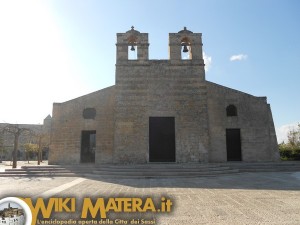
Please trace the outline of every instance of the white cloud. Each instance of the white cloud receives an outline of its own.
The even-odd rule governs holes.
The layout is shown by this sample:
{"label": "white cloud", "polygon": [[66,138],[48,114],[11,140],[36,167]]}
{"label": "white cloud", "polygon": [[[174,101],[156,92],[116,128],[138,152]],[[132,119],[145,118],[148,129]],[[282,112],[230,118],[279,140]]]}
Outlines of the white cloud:
{"label": "white cloud", "polygon": [[245,54],[240,54],[236,55],[233,55],[230,57],[230,61],[238,61],[245,60],[249,57]]}
{"label": "white cloud", "polygon": [[280,126],[281,127],[276,128],[276,134],[278,143],[287,142],[288,138],[287,140],[287,135],[289,131],[297,128],[298,127],[298,123],[296,122],[294,123],[288,124]]}
{"label": "white cloud", "polygon": [[212,62],[212,57],[205,54],[207,53],[203,52],[203,57],[205,65],[205,71],[208,71],[210,69]]}

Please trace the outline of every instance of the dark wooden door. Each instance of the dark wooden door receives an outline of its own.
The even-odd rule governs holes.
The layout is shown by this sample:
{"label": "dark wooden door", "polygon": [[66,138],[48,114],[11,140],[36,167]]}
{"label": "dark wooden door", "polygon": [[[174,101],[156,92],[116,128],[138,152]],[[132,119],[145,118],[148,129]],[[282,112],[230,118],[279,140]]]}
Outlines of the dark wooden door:
{"label": "dark wooden door", "polygon": [[95,158],[96,140],[96,131],[94,130],[90,130],[92,131],[82,131],[81,142],[81,162],[84,163],[93,163],[95,162]]}
{"label": "dark wooden door", "polygon": [[175,118],[173,117],[150,117],[149,120],[149,161],[152,162],[175,162]]}
{"label": "dark wooden door", "polygon": [[241,144],[240,129],[226,129],[226,138],[227,156],[227,161],[241,161],[242,159],[241,148]]}

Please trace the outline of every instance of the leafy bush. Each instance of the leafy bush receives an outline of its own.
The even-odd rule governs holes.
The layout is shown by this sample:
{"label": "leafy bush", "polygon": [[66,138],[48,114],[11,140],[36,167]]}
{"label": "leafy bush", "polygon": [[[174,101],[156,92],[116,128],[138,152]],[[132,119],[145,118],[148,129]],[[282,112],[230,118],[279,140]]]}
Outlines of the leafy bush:
{"label": "leafy bush", "polygon": [[288,144],[281,144],[279,145],[279,149],[280,155],[282,160],[300,160],[300,147],[296,146],[292,146]]}
{"label": "leafy bush", "polygon": [[290,130],[287,135],[287,139],[288,139],[287,143],[284,143],[284,142],[278,145],[280,154],[282,160],[300,160],[300,123],[298,123],[298,127]]}

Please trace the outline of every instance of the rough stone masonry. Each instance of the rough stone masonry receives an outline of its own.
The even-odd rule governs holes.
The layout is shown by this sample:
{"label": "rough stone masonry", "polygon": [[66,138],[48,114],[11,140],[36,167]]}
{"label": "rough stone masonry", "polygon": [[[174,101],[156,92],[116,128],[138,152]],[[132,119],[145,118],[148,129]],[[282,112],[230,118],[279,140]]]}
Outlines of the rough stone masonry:
{"label": "rough stone masonry", "polygon": [[[257,97],[207,81],[206,82],[202,49],[202,34],[189,31],[185,28],[177,33],[169,33],[169,60],[149,60],[148,51],[149,47],[148,34],[139,32],[133,28],[125,33],[118,33],[116,46],[117,50],[116,60],[115,85],[98,91],[63,103],[54,103],[53,110],[51,141],[49,157],[49,164],[109,163],[118,163],[123,164],[134,163],[169,162],[167,163],[246,161],[244,162],[263,161],[279,161],[279,156],[275,131],[270,106],[267,102],[266,97]],[[130,59],[128,54],[131,50],[136,54],[136,58]]]}

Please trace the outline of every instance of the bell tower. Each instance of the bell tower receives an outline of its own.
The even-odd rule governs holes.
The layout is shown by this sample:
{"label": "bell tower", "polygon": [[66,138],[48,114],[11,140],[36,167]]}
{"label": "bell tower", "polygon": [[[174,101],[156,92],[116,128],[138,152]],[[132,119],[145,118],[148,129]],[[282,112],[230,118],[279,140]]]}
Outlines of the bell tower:
{"label": "bell tower", "polygon": [[[209,137],[208,132],[207,95],[204,66],[202,51],[201,33],[193,33],[185,28],[177,33],[169,33],[169,41],[170,59],[149,60],[148,53],[149,46],[147,33],[141,33],[133,28],[125,33],[118,33],[116,46],[117,50],[115,97],[114,144],[113,157],[114,163],[144,163],[157,161],[166,162],[208,162]],[[137,51],[137,58],[131,61],[128,57],[130,51]],[[163,140],[163,144],[155,140]]]}
{"label": "bell tower", "polygon": [[136,60],[140,61],[144,61],[149,59],[148,52],[149,47],[148,38],[148,33],[140,33],[139,31],[135,30],[133,26],[132,25],[131,30],[130,30],[125,33],[117,33],[117,44],[116,42],[117,50],[117,58],[116,60],[117,64],[124,62],[126,62],[129,60],[128,55],[129,57],[128,51],[136,51],[137,53],[137,58]]}
{"label": "bell tower", "polygon": [[[202,52],[202,34],[200,33],[194,33],[190,31],[185,27],[183,27],[185,28],[177,33],[169,33],[169,58],[172,64],[173,63],[178,63],[182,60],[191,60],[193,64],[202,64],[204,67],[204,64]],[[185,58],[183,58],[183,56],[182,52],[187,53]]]}

